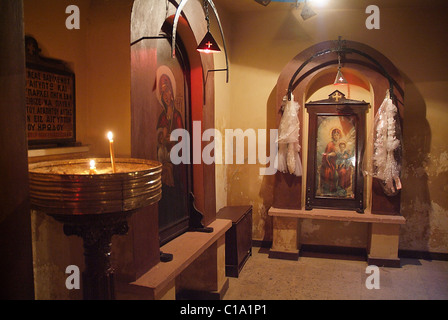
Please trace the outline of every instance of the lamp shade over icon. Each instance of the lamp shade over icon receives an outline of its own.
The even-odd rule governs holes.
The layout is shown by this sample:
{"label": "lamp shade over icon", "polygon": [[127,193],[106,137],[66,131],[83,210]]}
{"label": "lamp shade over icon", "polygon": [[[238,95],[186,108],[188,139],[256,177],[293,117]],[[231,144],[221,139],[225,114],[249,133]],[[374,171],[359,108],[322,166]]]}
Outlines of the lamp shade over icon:
{"label": "lamp shade over icon", "polygon": [[348,82],[343,75],[340,68],[339,67],[337,73],[334,83],[335,85],[342,84],[347,84]]}
{"label": "lamp shade over icon", "polygon": [[270,0],[255,0],[256,2],[264,6],[266,6],[272,1]]}
{"label": "lamp shade over icon", "polygon": [[208,31],[201,42],[199,44],[197,48],[197,51],[207,53],[212,53],[219,52],[221,51],[217,43],[210,32]]}
{"label": "lamp shade over icon", "polygon": [[348,82],[343,75],[341,71],[341,56],[339,52],[338,54],[338,69],[336,77],[334,83],[335,85],[342,84],[347,84]]}

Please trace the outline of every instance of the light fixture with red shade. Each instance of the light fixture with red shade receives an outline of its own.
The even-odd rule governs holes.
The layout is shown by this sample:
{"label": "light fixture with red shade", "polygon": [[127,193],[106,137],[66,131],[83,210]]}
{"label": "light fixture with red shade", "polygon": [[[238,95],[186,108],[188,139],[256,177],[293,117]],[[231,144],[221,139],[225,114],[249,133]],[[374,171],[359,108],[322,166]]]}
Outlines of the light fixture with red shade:
{"label": "light fixture with red shade", "polygon": [[214,53],[219,52],[221,51],[218,44],[217,43],[210,32],[210,22],[208,8],[208,2],[209,1],[205,0],[203,4],[205,13],[205,19],[207,22],[207,33],[199,44],[197,48],[197,51],[205,53]]}
{"label": "light fixture with red shade", "polygon": [[207,53],[212,53],[219,52],[221,51],[217,43],[210,32],[208,31],[201,42],[200,43],[197,48],[197,51]]}
{"label": "light fixture with red shade", "polygon": [[343,75],[341,71],[341,60],[339,52],[338,54],[338,69],[336,77],[334,83],[334,85],[345,84],[349,83],[348,82]]}

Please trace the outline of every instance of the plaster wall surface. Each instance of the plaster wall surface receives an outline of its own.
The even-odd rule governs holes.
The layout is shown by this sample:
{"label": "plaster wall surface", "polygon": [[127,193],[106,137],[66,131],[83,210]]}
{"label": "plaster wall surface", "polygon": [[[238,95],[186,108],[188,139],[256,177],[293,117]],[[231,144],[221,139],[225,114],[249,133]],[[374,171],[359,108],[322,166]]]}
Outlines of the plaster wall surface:
{"label": "plaster wall surface", "polygon": [[[272,94],[276,89],[276,81],[283,67],[297,54],[316,43],[339,38],[365,43],[383,54],[399,69],[405,82],[404,121],[404,137],[403,181],[401,214],[407,219],[407,224],[401,227],[400,249],[448,253],[448,217],[447,190],[448,180],[446,139],[448,127],[444,124],[448,118],[444,92],[448,87],[447,69],[444,54],[448,50],[446,41],[442,40],[448,29],[448,24],[444,16],[448,5],[441,0],[427,4],[416,1],[402,1],[391,3],[387,1],[377,1],[380,12],[380,30],[367,30],[365,23],[368,16],[365,12],[366,6],[354,1],[331,2],[326,8],[316,9],[317,15],[305,21],[300,16],[300,10],[292,9],[289,4],[272,3],[266,7],[254,5],[248,0],[241,1],[241,10],[235,9],[225,0],[216,0],[218,9],[232,13],[232,20],[222,22],[232,24],[231,34],[226,35],[231,44],[230,58],[231,64],[231,90],[230,105],[216,101],[216,110],[226,109],[231,116],[225,119],[227,128],[274,128],[276,114],[271,111],[277,109]],[[254,208],[254,229],[253,238],[257,240],[271,240],[271,222],[266,213],[272,202],[272,184],[269,177],[260,177],[257,170],[259,165],[227,165],[227,178],[223,183],[227,188],[227,205],[252,204]],[[337,240],[347,246],[359,246],[358,236]],[[321,224],[310,223],[309,227],[302,228],[302,232],[310,232],[317,228],[326,228]],[[320,238],[321,244],[332,242],[323,232]]]}

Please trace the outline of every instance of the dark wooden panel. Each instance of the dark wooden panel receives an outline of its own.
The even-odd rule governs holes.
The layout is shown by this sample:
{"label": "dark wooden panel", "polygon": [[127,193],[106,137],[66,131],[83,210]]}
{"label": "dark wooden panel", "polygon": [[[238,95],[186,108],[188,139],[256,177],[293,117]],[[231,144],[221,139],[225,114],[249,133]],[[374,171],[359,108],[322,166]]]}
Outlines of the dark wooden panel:
{"label": "dark wooden panel", "polygon": [[245,263],[252,253],[252,206],[229,206],[221,209],[217,214],[217,218],[222,219],[227,219],[232,220],[232,228],[226,232],[226,247],[225,251],[226,271],[226,275],[230,277],[237,277],[244,266]]}
{"label": "dark wooden panel", "polygon": [[277,172],[275,176],[274,201],[273,206],[277,208],[294,209],[301,209],[301,197],[302,177],[297,177],[297,176],[285,173]]}
{"label": "dark wooden panel", "polygon": [[32,250],[31,222],[29,201],[26,123],[25,88],[25,51],[23,37],[23,12],[22,1],[12,0],[1,0],[0,5],[0,38],[2,42],[0,49],[0,145],[0,169],[1,175],[0,198],[0,255],[1,259],[0,268],[0,299],[34,299],[33,259]]}
{"label": "dark wooden panel", "polygon": [[386,196],[381,185],[381,183],[378,179],[374,178],[372,184],[372,198],[375,200],[372,200],[372,213],[376,214],[389,215],[400,215],[401,195],[401,191],[397,195],[391,196]]}

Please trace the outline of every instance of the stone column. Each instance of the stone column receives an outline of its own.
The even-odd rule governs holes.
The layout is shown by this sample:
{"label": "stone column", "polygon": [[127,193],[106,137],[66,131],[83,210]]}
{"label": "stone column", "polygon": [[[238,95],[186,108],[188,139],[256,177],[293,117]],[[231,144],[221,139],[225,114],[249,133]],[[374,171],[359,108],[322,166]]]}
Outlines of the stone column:
{"label": "stone column", "polygon": [[217,300],[223,297],[228,288],[228,279],[225,274],[225,235],[223,235],[206,250],[189,266],[176,278],[176,289],[180,294],[179,298]]}
{"label": "stone column", "polygon": [[370,240],[368,248],[368,264],[373,265],[389,267],[400,267],[400,260],[398,256],[398,252],[400,228],[400,224],[393,224],[371,223],[369,228],[370,236]]}
{"label": "stone column", "polygon": [[299,231],[299,218],[289,217],[273,216],[273,241],[272,246],[269,252],[269,258],[275,258],[293,260],[298,260],[299,254],[299,241],[298,237]]}

